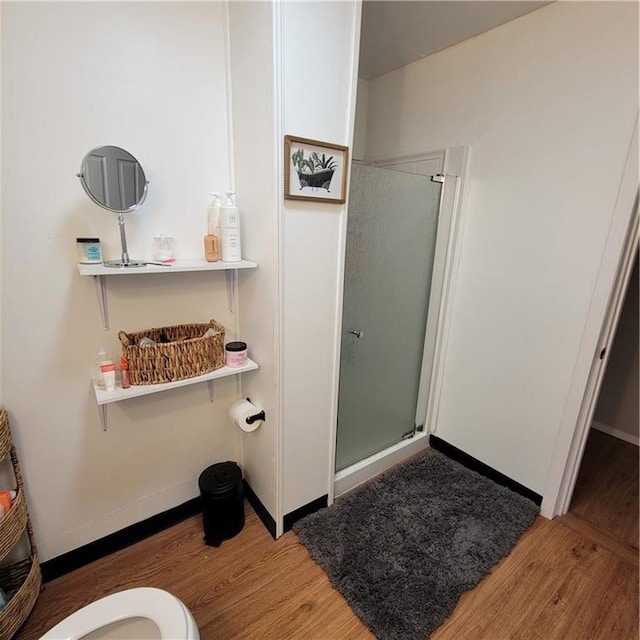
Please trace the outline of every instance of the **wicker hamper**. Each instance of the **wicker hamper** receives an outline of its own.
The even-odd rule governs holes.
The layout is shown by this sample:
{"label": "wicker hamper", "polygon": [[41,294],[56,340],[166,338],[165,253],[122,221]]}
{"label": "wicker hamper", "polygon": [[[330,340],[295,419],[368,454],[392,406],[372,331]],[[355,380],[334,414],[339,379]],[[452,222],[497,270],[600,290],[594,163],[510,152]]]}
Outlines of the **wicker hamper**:
{"label": "wicker hamper", "polygon": [[13,637],[33,609],[41,589],[41,578],[40,567],[33,533],[24,497],[24,488],[16,451],[12,442],[7,411],[0,410],[0,460],[9,455],[16,483],[16,497],[6,515],[0,519],[0,562],[5,559],[20,540],[26,529],[31,552],[29,558],[0,565],[0,586],[7,596],[7,603],[0,613],[0,638],[4,640]]}
{"label": "wicker hamper", "polygon": [[[203,375],[225,365],[224,347],[225,327],[211,319],[209,323],[187,324],[157,328],[131,333],[120,331],[118,335],[122,345],[122,355],[127,357],[130,381],[132,385],[145,385],[165,383]],[[143,337],[149,338],[157,344],[137,345]],[[203,337],[211,327],[217,332],[213,336]]]}

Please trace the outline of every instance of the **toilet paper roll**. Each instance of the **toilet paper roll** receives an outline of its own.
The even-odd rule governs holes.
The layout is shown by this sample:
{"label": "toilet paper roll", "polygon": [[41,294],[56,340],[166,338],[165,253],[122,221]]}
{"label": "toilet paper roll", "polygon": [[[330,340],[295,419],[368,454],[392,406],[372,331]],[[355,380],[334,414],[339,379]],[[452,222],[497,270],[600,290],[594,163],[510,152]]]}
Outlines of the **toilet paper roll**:
{"label": "toilet paper roll", "polygon": [[229,414],[234,423],[241,429],[246,432],[250,432],[254,431],[261,426],[263,421],[260,418],[252,422],[247,422],[247,419],[262,412],[250,402],[246,400],[238,400],[231,405],[229,412]]}

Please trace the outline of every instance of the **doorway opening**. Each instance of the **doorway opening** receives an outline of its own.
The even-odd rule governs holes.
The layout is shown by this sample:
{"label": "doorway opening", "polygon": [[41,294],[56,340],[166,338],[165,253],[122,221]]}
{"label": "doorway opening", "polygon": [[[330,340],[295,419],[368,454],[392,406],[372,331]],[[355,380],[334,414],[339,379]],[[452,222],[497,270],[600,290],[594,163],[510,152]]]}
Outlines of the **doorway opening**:
{"label": "doorway opening", "polygon": [[569,513],[599,530],[621,544],[638,552],[638,497],[639,395],[638,348],[639,320],[639,256],[636,248],[634,268],[629,282],[595,410],[571,502]]}

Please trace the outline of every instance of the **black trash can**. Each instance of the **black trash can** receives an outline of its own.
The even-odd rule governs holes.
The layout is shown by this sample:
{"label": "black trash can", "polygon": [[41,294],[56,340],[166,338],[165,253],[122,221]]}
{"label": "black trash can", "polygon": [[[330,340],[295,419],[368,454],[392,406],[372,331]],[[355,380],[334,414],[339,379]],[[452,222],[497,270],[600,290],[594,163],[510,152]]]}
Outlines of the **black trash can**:
{"label": "black trash can", "polygon": [[201,474],[198,482],[201,496],[204,537],[205,543],[210,546],[219,547],[223,540],[232,538],[242,530],[245,521],[244,508],[244,496],[242,480],[242,472],[237,463],[230,461],[215,464],[205,469]]}

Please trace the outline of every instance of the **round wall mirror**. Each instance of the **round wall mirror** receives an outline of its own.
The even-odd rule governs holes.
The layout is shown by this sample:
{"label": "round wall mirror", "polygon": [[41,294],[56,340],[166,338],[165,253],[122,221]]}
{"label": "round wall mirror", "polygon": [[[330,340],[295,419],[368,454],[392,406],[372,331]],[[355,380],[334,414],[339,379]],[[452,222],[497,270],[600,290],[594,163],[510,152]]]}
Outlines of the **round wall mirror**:
{"label": "round wall mirror", "polygon": [[134,156],[124,149],[114,146],[102,146],[93,149],[86,154],[82,161],[80,173],[77,174],[85,191],[91,200],[106,210],[117,213],[122,248],[121,259],[103,262],[106,267],[141,267],[150,263],[139,260],[131,260],[128,254],[125,229],[124,214],[137,209],[146,199],[148,183],[141,165]]}
{"label": "round wall mirror", "polygon": [[134,156],[124,149],[114,146],[102,146],[93,149],[85,155],[78,176],[84,189],[89,197],[98,205],[112,212],[124,213],[132,211],[139,207],[145,200],[147,193],[147,183],[143,169]]}

